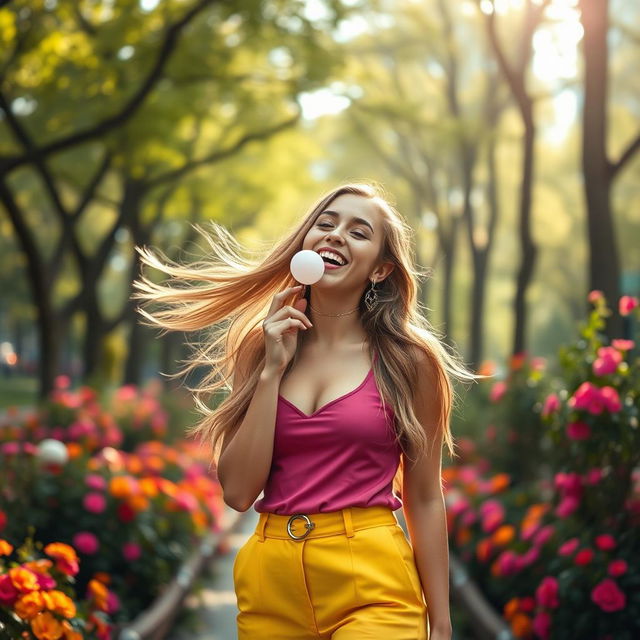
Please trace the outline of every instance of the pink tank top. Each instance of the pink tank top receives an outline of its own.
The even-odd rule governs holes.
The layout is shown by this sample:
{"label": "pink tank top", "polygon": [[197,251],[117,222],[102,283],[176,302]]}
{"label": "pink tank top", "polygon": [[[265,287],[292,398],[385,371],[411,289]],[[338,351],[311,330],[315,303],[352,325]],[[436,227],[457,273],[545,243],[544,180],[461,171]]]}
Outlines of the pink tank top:
{"label": "pink tank top", "polygon": [[256,511],[286,515],[335,511],[352,506],[362,507],[382,505],[395,510],[402,506],[401,500],[393,493],[392,482],[399,465],[401,449],[395,438],[393,427],[394,412],[388,403],[384,412],[372,367],[361,384],[350,392],[326,404],[310,415],[305,414],[282,396],[278,397],[272,464],[262,498],[253,505]]}

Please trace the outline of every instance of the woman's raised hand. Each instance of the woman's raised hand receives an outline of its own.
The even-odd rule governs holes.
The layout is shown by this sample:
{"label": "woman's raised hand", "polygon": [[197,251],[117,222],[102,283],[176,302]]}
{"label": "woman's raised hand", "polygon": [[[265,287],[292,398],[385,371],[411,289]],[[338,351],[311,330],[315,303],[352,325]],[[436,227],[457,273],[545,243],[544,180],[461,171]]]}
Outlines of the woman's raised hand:
{"label": "woman's raised hand", "polygon": [[265,341],[265,362],[264,369],[282,375],[296,350],[298,333],[300,329],[306,330],[313,325],[304,313],[307,303],[305,298],[298,299],[291,305],[284,305],[284,301],[293,294],[299,292],[303,285],[298,285],[284,290],[274,296],[271,306],[263,323],[263,329]]}

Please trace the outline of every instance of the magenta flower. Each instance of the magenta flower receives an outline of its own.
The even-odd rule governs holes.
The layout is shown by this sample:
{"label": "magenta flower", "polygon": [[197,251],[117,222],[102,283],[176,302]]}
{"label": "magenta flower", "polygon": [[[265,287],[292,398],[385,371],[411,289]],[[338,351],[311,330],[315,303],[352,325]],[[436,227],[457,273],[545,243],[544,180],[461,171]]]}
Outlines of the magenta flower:
{"label": "magenta flower", "polygon": [[603,476],[602,470],[599,468],[593,468],[588,471],[583,477],[584,484],[591,486],[595,485],[599,483]]}
{"label": "magenta flower", "polygon": [[493,386],[490,392],[489,399],[490,397],[491,402],[495,403],[499,402],[502,397],[503,397],[507,390],[507,386],[506,382],[502,381],[497,381]]}
{"label": "magenta flower", "polygon": [[88,488],[99,491],[105,490],[107,485],[105,478],[97,474],[88,474],[85,478],[85,484]]}
{"label": "magenta flower", "polygon": [[518,564],[516,561],[517,556],[515,552],[511,550],[506,550],[501,553],[497,559],[500,575],[505,576],[511,576],[518,572]]}
{"label": "magenta flower", "polygon": [[5,574],[5,575],[0,576],[0,605],[11,607],[15,602],[19,596],[19,592],[15,588],[9,575]]}
{"label": "magenta flower", "polygon": [[592,368],[595,375],[600,377],[601,376],[613,374],[617,371],[618,366],[623,359],[622,353],[613,347],[602,347],[598,349],[598,356],[594,362]]}
{"label": "magenta flower", "polygon": [[580,386],[569,400],[567,405],[577,410],[585,410],[594,415],[600,415],[605,409],[611,412],[619,411],[621,407],[620,400],[617,392],[613,387],[607,386],[601,389],[589,382],[584,382]]}
{"label": "magenta flower", "polygon": [[604,534],[596,536],[595,541],[597,547],[601,550],[605,551],[609,551],[615,549],[616,543],[614,537],[609,534]]}
{"label": "magenta flower", "polygon": [[555,531],[553,525],[546,525],[536,533],[533,540],[533,544],[537,547],[544,545],[553,535]]}
{"label": "magenta flower", "polygon": [[556,578],[552,576],[545,576],[536,590],[536,601],[542,606],[549,609],[557,608],[559,606],[558,591],[558,582]]}
{"label": "magenta flower", "polygon": [[529,566],[534,563],[538,560],[540,554],[539,547],[532,547],[526,551],[521,557],[522,565],[525,566]]}
{"label": "magenta flower", "polygon": [[115,613],[120,609],[121,605],[120,601],[117,595],[114,591],[109,591],[107,598],[107,612],[111,615]]}
{"label": "magenta flower", "polygon": [[56,582],[51,576],[33,571],[32,572],[36,577],[40,590],[48,590],[56,588]]}
{"label": "magenta flower", "polygon": [[577,498],[581,498],[583,491],[581,475],[574,473],[570,473],[558,472],[554,478],[554,483],[557,489],[564,495],[572,496]]}
{"label": "magenta flower", "polygon": [[577,548],[578,548],[579,544],[579,538],[575,537],[568,540],[559,547],[558,551],[558,555],[564,556],[568,556],[574,553]]}
{"label": "magenta flower", "polygon": [[89,532],[78,532],[73,537],[73,546],[85,555],[94,555],[98,550],[100,545],[96,536]]}
{"label": "magenta flower", "polygon": [[591,600],[605,612],[613,612],[623,609],[626,605],[626,597],[623,591],[621,591],[616,582],[610,578],[605,578],[595,586],[591,593]]}
{"label": "magenta flower", "polygon": [[572,496],[567,496],[561,500],[555,510],[555,514],[560,518],[567,518],[577,510],[579,506],[579,500]]}
{"label": "magenta flower", "polygon": [[631,296],[622,296],[619,301],[619,313],[623,316],[627,316],[639,305],[639,301],[637,297]]}
{"label": "magenta flower", "polygon": [[97,514],[104,512],[106,508],[106,500],[103,494],[93,492],[85,495],[83,501],[83,505],[85,509],[89,512]]}
{"label": "magenta flower", "polygon": [[590,428],[588,424],[582,421],[577,421],[568,423],[566,429],[567,437],[572,440],[579,441],[588,439],[590,435]]}
{"label": "magenta flower", "polygon": [[561,408],[561,404],[559,398],[555,393],[551,393],[546,397],[544,404],[541,414],[543,417],[547,417]]}
{"label": "magenta flower", "polygon": [[542,640],[546,640],[550,637],[551,625],[551,617],[549,613],[545,611],[539,611],[536,615],[533,621],[533,629],[536,636]]}
{"label": "magenta flower", "polygon": [[132,542],[128,542],[123,545],[122,550],[123,556],[127,561],[132,562],[140,558],[142,552],[141,547],[136,543]]}
{"label": "magenta flower", "polygon": [[617,559],[610,562],[608,566],[608,573],[612,576],[617,577],[622,575],[626,573],[628,568],[627,562],[623,559]]}
{"label": "magenta flower", "polygon": [[608,411],[613,413],[620,411],[622,405],[620,400],[619,395],[616,389],[610,386],[605,386],[600,390],[602,401],[605,407]]}

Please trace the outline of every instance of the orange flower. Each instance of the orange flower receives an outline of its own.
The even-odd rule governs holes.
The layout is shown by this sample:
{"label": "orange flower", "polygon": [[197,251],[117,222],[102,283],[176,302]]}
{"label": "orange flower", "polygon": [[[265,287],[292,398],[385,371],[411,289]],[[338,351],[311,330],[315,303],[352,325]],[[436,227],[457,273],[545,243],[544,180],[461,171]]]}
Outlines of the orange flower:
{"label": "orange flower", "polygon": [[78,562],[78,557],[74,548],[64,543],[57,542],[48,544],[44,549],[45,553],[56,560],[56,565],[59,570],[67,575],[74,575],[79,571]]}
{"label": "orange flower", "polygon": [[98,608],[103,611],[107,611],[108,607],[107,605],[108,591],[104,584],[96,580],[90,580],[87,587],[88,592]]}
{"label": "orange flower", "polygon": [[178,491],[176,484],[165,478],[158,478],[158,484],[161,491],[166,495],[170,497],[174,497]]}
{"label": "orange flower", "polygon": [[519,638],[525,638],[531,635],[532,629],[531,619],[525,614],[521,612],[517,612],[511,620],[511,628],[515,636]]}
{"label": "orange flower", "polygon": [[142,492],[145,496],[149,497],[153,497],[157,496],[158,492],[158,488],[155,482],[152,478],[144,477],[139,480],[139,485]]}
{"label": "orange flower", "polygon": [[139,457],[134,455],[130,455],[127,460],[126,465],[127,471],[132,474],[136,475],[142,472],[143,468],[143,465]]}
{"label": "orange flower", "polygon": [[7,541],[3,539],[0,539],[0,556],[6,556],[10,555],[13,551],[14,547]]}
{"label": "orange flower", "polygon": [[52,590],[48,592],[53,601],[53,607],[50,609],[66,618],[73,618],[76,614],[76,608],[75,604],[71,598],[59,590]]}
{"label": "orange flower", "polygon": [[37,591],[39,588],[39,584],[34,573],[21,567],[16,567],[9,570],[8,573],[10,579],[15,589],[22,593],[29,593],[33,591]]}
{"label": "orange flower", "polygon": [[23,567],[31,570],[37,573],[48,575],[50,569],[53,565],[52,561],[48,559],[40,559],[32,561],[23,563]]}
{"label": "orange flower", "polygon": [[159,456],[149,456],[145,461],[146,468],[151,471],[159,472],[163,471],[165,467],[165,463],[163,459]]}
{"label": "orange flower", "polygon": [[487,562],[491,553],[492,549],[492,545],[490,539],[485,539],[479,541],[476,546],[476,556],[480,562]]}
{"label": "orange flower", "polygon": [[523,519],[527,519],[531,518],[537,520],[549,510],[550,505],[542,503],[537,503],[539,504],[534,504],[529,507]]}
{"label": "orange flower", "polygon": [[38,640],[59,640],[63,634],[63,628],[61,623],[49,612],[44,612],[37,615],[31,622],[31,627],[32,631]]}
{"label": "orange flower", "polygon": [[442,470],[441,477],[445,484],[450,486],[455,480],[458,474],[457,468],[453,467],[447,467]]}
{"label": "orange flower", "polygon": [[515,528],[511,525],[503,525],[494,531],[491,537],[491,541],[497,546],[504,546],[508,544],[514,538],[516,533]]}
{"label": "orange flower", "polygon": [[208,519],[205,513],[201,510],[197,510],[192,513],[192,520],[197,530],[201,531],[205,529],[208,523]]}
{"label": "orange flower", "polygon": [[503,615],[505,619],[509,620],[518,612],[519,608],[519,598],[514,597],[505,604],[503,608]]}
{"label": "orange flower", "polygon": [[114,498],[122,499],[127,498],[135,494],[135,487],[132,477],[121,475],[112,477],[109,484],[109,491]]}
{"label": "orange flower", "polygon": [[78,443],[74,442],[70,442],[66,444],[68,454],[70,459],[75,459],[79,457],[83,454],[83,446]]}
{"label": "orange flower", "polygon": [[62,621],[63,632],[65,640],[83,640],[83,636],[81,632],[75,631],[68,621],[64,620],[66,621]]}
{"label": "orange flower", "polygon": [[499,473],[491,478],[491,487],[493,492],[496,493],[500,492],[504,490],[509,487],[510,481],[510,476],[505,473]]}
{"label": "orange flower", "polygon": [[21,618],[25,620],[30,620],[32,619],[41,612],[47,608],[42,597],[42,592],[35,591],[22,596],[15,602],[14,609],[16,614]]}
{"label": "orange flower", "polygon": [[105,585],[106,585],[110,584],[111,580],[111,579],[108,573],[104,572],[97,572],[95,573],[94,574],[93,579],[98,581]]}
{"label": "orange flower", "polygon": [[462,546],[466,544],[472,537],[471,532],[468,527],[462,527],[457,533],[456,538],[457,546]]}
{"label": "orange flower", "polygon": [[148,499],[143,495],[135,495],[130,497],[127,501],[130,506],[135,512],[139,512],[144,511],[148,509],[150,504]]}

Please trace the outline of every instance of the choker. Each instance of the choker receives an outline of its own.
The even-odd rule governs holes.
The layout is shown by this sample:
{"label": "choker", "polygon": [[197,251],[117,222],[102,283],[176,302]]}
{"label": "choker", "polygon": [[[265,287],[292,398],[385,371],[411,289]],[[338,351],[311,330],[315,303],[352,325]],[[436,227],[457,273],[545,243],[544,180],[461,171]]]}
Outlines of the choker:
{"label": "choker", "polygon": [[353,313],[359,309],[359,307],[347,312],[338,314],[329,314],[320,312],[316,310],[312,307],[310,303],[309,302],[309,307],[312,312],[320,316],[331,317],[340,317],[352,314]]}

